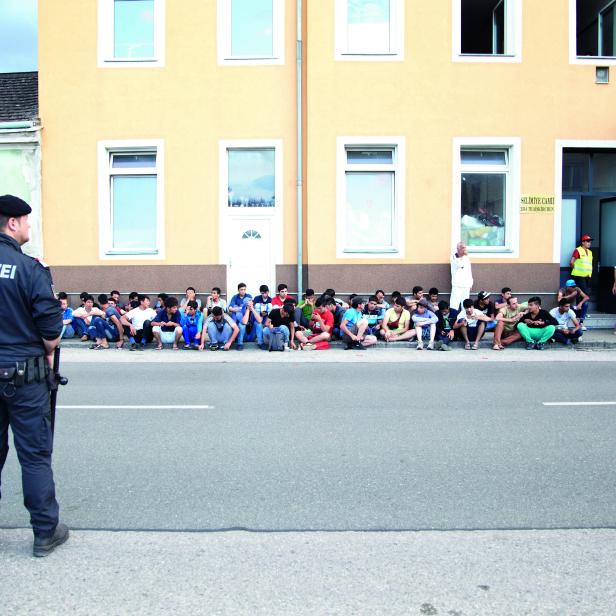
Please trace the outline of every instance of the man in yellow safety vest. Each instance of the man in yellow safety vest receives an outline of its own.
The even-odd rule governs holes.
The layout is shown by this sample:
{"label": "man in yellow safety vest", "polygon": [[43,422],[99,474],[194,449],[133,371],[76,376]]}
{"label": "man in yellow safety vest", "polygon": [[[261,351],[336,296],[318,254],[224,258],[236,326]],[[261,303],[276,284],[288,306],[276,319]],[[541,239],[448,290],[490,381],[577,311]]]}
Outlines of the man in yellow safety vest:
{"label": "man in yellow safety vest", "polygon": [[570,263],[572,269],[571,274],[577,285],[582,291],[588,295],[590,294],[590,282],[593,270],[593,256],[590,248],[592,240],[591,235],[583,235],[580,241],[580,245],[574,251],[571,258]]}

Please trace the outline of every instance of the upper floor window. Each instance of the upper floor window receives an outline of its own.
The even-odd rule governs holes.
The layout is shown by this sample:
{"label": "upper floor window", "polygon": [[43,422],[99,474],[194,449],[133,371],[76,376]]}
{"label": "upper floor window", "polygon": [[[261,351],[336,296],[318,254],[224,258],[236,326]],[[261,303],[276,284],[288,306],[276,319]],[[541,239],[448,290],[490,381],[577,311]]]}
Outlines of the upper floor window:
{"label": "upper floor window", "polygon": [[98,46],[99,66],[129,67],[164,66],[164,26],[165,0],[98,0]]}
{"label": "upper floor window", "polygon": [[284,60],[284,0],[218,0],[218,55],[220,64],[282,64]]}
{"label": "upper floor window", "polygon": [[454,37],[454,60],[482,62],[489,61],[500,61],[519,62],[521,58],[521,18],[522,4],[521,0],[452,0]]}
{"label": "upper floor window", "polygon": [[404,0],[335,0],[336,46],[336,60],[402,60],[404,56]]}
{"label": "upper floor window", "polygon": [[576,56],[580,58],[616,58],[616,0],[601,0],[597,1],[581,0],[575,0],[574,14],[575,18],[575,42]]}

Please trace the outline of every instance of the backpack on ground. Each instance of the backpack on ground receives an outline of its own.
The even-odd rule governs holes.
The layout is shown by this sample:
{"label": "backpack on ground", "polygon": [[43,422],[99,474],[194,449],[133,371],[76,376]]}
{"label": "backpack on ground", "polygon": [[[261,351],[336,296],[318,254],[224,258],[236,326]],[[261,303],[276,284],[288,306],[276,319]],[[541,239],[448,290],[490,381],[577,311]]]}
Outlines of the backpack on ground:
{"label": "backpack on ground", "polygon": [[284,337],[283,333],[275,328],[271,333],[269,337],[269,351],[285,351],[284,341]]}

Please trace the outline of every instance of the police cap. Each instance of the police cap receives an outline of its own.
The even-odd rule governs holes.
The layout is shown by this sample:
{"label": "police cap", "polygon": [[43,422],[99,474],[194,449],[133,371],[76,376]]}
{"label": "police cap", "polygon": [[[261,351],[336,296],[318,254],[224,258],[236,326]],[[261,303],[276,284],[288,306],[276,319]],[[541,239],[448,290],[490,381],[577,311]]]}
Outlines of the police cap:
{"label": "police cap", "polygon": [[19,217],[30,214],[32,210],[28,203],[17,197],[12,195],[4,195],[0,197],[0,215],[15,217]]}

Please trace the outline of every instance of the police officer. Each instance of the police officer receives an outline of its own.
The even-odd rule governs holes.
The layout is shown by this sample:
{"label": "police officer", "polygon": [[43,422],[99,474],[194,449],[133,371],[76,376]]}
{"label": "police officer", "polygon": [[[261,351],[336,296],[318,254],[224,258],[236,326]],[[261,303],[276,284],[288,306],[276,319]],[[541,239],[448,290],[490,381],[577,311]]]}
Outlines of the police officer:
{"label": "police officer", "polygon": [[20,246],[29,240],[30,223],[28,217],[32,210],[26,202],[12,195],[0,196],[0,475],[8,454],[8,427],[12,429],[14,443],[21,466],[24,503],[29,512],[34,535],[33,556],[47,556],[53,549],[67,540],[69,533],[67,526],[58,522],[59,507],[55,497],[55,488],[51,465],[52,443],[50,397],[46,377],[50,368],[50,360],[55,347],[59,344],[62,327],[62,312],[53,292],[50,271],[36,260],[22,253]]}

